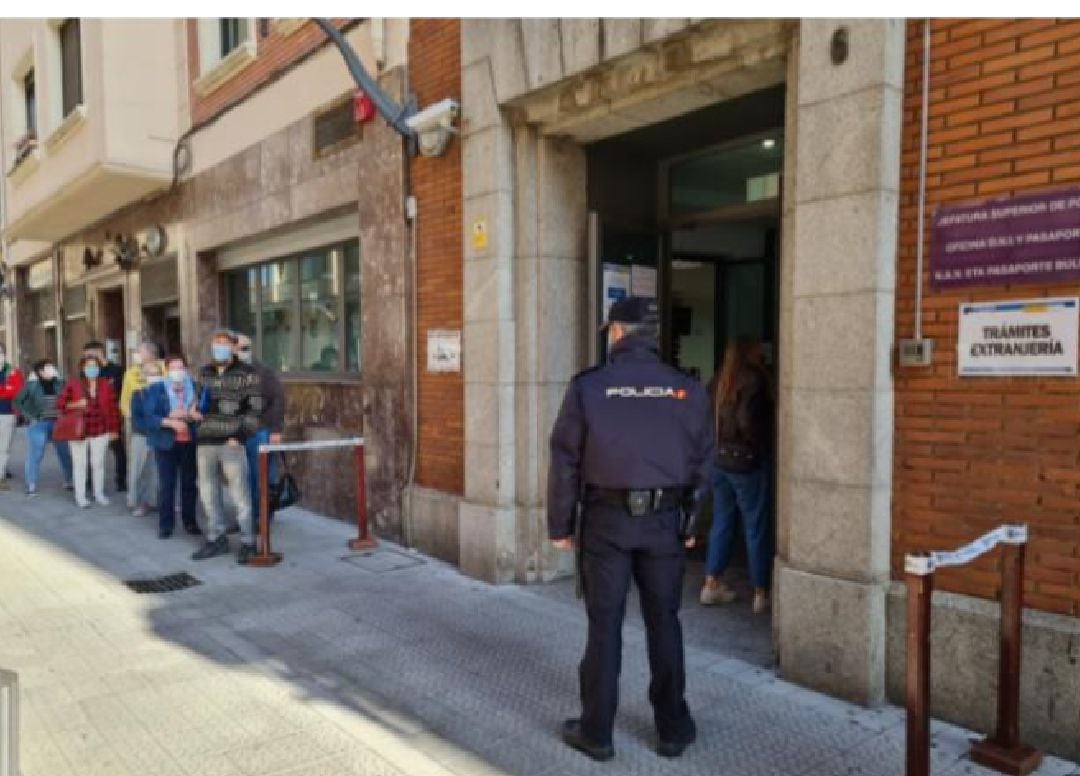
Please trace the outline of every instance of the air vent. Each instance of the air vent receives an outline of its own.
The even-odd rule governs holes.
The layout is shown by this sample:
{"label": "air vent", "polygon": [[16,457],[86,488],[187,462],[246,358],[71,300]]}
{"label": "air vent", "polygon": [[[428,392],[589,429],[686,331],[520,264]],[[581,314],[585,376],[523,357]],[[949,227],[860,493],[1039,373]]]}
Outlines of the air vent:
{"label": "air vent", "polygon": [[201,581],[184,572],[153,579],[133,580],[127,580],[123,583],[137,594],[150,594],[174,592],[202,584]]}

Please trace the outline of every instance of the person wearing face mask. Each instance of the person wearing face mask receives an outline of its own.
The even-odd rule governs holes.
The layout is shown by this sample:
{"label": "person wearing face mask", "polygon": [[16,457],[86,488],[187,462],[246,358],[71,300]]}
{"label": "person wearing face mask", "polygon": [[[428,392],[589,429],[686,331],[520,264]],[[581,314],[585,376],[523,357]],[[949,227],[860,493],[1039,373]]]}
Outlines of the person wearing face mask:
{"label": "person wearing face mask", "polygon": [[[99,341],[95,340],[86,344],[83,349],[83,356],[95,357],[100,365],[100,377],[111,385],[114,404],[118,404],[122,389],[124,373],[120,366],[108,360],[104,344]],[[113,454],[115,469],[115,480],[117,492],[127,492],[127,454],[124,442],[118,434],[108,445]]]}
{"label": "person wearing face mask", "polygon": [[198,407],[197,445],[196,454],[199,491],[207,521],[205,545],[192,556],[193,560],[203,560],[229,553],[222,493],[227,490],[229,499],[236,506],[241,540],[236,562],[246,564],[256,551],[245,447],[246,440],[258,432],[263,411],[263,397],[258,372],[251,366],[241,362],[235,357],[236,335],[226,330],[218,330],[211,340],[212,361],[200,370],[199,379],[201,386]]}
{"label": "person wearing face mask", "polygon": [[94,356],[83,356],[78,363],[78,376],[71,378],[63,388],[57,402],[57,408],[61,414],[76,412],[83,414],[85,435],[83,439],[70,442],[73,466],[75,497],[76,502],[82,509],[90,506],[86,492],[88,467],[91,473],[95,499],[101,505],[108,505],[109,501],[105,495],[105,455],[109,444],[119,438],[120,425],[117,400],[111,382],[103,377],[101,363]]}
{"label": "person wearing face mask", "polygon": [[179,482],[181,498],[181,518],[186,532],[194,536],[201,533],[196,520],[196,476],[195,425],[202,417],[197,409],[198,389],[188,372],[186,358],[179,353],[169,355],[165,361],[167,368],[167,377],[136,393],[132,404],[134,425],[137,432],[144,434],[149,446],[153,449],[158,475],[158,489],[159,539],[169,539],[174,531],[176,488]]}
{"label": "person wearing face mask", "polygon": [[[274,370],[263,363],[253,358],[253,344],[250,337],[242,333],[237,336],[236,356],[243,363],[250,365],[258,372],[263,396],[263,410],[260,417],[260,426],[257,433],[248,438],[246,446],[253,518],[256,522],[259,518],[258,510],[260,502],[259,493],[258,446],[267,443],[276,444],[281,442],[284,424],[286,400],[282,384]],[[268,474],[270,482],[276,481],[276,457],[272,455],[269,461],[269,470]]]}
{"label": "person wearing face mask", "polygon": [[29,379],[14,400],[14,406],[28,422],[27,430],[28,450],[24,466],[26,493],[31,497],[36,495],[40,466],[44,456],[46,447],[51,440],[63,473],[65,489],[72,489],[72,463],[68,443],[52,440],[52,430],[58,414],[57,401],[63,384],[55,365],[49,360],[40,360],[34,364]]}
{"label": "person wearing face mask", "polygon": [[151,454],[145,435],[137,431],[133,426],[132,406],[134,397],[151,383],[164,380],[164,367],[159,346],[155,343],[144,340],[132,354],[132,364],[124,374],[120,397],[119,408],[124,427],[124,437],[127,443],[127,482],[129,486],[127,497],[127,505],[135,517],[142,517],[154,508],[156,471],[150,460]]}
{"label": "person wearing face mask", "polygon": [[8,462],[11,444],[16,426],[16,418],[14,404],[14,400],[23,388],[24,382],[22,373],[7,361],[5,348],[0,345],[0,490],[6,490],[8,486],[6,480],[8,473]]}

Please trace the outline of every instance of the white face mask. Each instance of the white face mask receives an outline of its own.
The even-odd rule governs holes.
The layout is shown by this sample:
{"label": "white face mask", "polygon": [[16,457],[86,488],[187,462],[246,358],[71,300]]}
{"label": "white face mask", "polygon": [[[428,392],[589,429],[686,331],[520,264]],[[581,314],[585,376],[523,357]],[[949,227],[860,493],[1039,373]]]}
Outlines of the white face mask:
{"label": "white face mask", "polygon": [[55,367],[56,366],[48,365],[42,369],[41,374],[44,379],[51,380],[57,378],[57,371]]}
{"label": "white face mask", "polygon": [[143,359],[142,354],[138,351],[134,351],[132,354],[132,363],[135,365],[140,365],[143,363]]}

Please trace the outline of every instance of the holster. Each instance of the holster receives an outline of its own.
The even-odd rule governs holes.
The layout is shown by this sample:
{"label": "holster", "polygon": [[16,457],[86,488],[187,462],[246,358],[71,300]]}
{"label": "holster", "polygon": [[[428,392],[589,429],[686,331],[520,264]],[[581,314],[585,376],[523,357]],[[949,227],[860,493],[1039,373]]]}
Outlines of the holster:
{"label": "holster", "polygon": [[687,539],[695,535],[696,528],[701,507],[704,500],[704,490],[688,489],[680,506],[680,519],[679,534],[682,539]]}

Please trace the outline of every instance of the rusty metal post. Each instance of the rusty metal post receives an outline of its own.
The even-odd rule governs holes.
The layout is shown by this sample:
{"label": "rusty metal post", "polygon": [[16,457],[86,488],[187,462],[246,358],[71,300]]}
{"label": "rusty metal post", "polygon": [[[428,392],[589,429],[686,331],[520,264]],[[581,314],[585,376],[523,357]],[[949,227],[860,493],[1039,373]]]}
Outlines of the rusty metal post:
{"label": "rusty metal post", "polygon": [[1022,637],[1022,610],[1023,580],[1026,540],[1026,533],[1022,541],[1008,541],[1003,544],[1002,569],[999,672],[996,732],[973,746],[969,755],[974,762],[1002,773],[1024,776],[1038,769],[1043,755],[1032,747],[1021,744],[1019,733],[1019,714]]}
{"label": "rusty metal post", "polygon": [[906,689],[906,776],[930,776],[930,623],[934,565],[928,555],[908,555],[905,562],[905,578],[907,589]]}
{"label": "rusty metal post", "polygon": [[258,455],[259,503],[258,507],[259,513],[259,554],[249,559],[248,564],[253,566],[260,567],[274,566],[282,560],[282,553],[272,553],[270,543],[269,508],[269,453],[260,449]]}
{"label": "rusty metal post", "polygon": [[348,541],[348,548],[357,551],[373,549],[378,546],[378,541],[371,534],[369,528],[366,495],[366,471],[363,442],[354,447],[355,454],[357,485],[357,517],[358,537]]}

